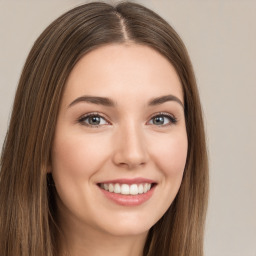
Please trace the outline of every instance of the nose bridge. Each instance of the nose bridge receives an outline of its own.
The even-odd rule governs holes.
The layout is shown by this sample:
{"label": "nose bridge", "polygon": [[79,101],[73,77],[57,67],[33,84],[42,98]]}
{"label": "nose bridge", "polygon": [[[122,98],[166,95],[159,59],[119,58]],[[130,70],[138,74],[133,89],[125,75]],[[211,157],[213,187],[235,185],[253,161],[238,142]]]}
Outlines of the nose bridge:
{"label": "nose bridge", "polygon": [[129,120],[121,125],[120,126],[116,135],[116,139],[115,143],[116,143],[114,158],[115,163],[119,165],[124,165],[130,168],[133,168],[137,166],[145,164],[148,160],[148,156],[146,144],[145,135],[143,131],[143,127],[138,124],[137,122]]}

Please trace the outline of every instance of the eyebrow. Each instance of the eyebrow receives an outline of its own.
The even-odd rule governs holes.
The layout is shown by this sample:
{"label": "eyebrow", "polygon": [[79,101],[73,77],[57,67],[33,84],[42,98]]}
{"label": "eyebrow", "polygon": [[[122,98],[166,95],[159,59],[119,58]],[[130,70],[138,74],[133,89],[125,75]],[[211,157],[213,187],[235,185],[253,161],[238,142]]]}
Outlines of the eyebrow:
{"label": "eyebrow", "polygon": [[[70,107],[78,103],[85,102],[94,104],[99,105],[101,105],[109,107],[115,107],[116,105],[116,103],[112,100],[110,98],[95,96],[89,96],[86,95],[79,97],[70,103],[68,107]],[[169,101],[173,101],[179,103],[184,109],[184,106],[181,100],[177,97],[173,95],[164,95],[166,96],[161,96],[150,100],[148,104],[150,106],[154,106],[162,104]]]}
{"label": "eyebrow", "polygon": [[153,106],[162,104],[169,101],[174,101],[178,103],[184,108],[184,106],[181,100],[177,97],[173,95],[167,95],[159,97],[158,97],[151,100],[150,99],[149,106]]}
{"label": "eyebrow", "polygon": [[91,96],[85,96],[87,95],[79,97],[72,102],[70,103],[68,107],[70,107],[78,103],[83,102],[91,103],[99,105],[102,105],[110,107],[114,107],[116,105],[113,100],[110,99],[105,97]]}

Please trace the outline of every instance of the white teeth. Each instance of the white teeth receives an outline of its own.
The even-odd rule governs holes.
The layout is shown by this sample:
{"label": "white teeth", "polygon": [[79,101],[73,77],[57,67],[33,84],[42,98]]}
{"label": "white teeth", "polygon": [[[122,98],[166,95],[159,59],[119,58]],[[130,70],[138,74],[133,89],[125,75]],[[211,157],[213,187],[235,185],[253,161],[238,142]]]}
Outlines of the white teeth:
{"label": "white teeth", "polygon": [[141,194],[144,192],[143,185],[144,184],[140,184],[138,187],[138,193]]}
{"label": "white teeth", "polygon": [[136,184],[132,184],[130,187],[130,194],[135,195],[139,194],[138,193],[138,185]]}
{"label": "white teeth", "polygon": [[151,185],[150,183],[136,184],[127,185],[129,184],[123,184],[115,183],[117,184],[107,183],[102,183],[101,182],[100,187],[107,191],[114,193],[126,195],[135,195],[142,194],[147,192],[151,189]]}
{"label": "white teeth", "polygon": [[126,195],[127,195],[131,192],[130,191],[129,185],[125,184],[122,184],[121,187],[121,194]]}
{"label": "white teeth", "polygon": [[109,190],[108,188],[109,192],[114,192],[114,188],[113,184],[109,184]]}
{"label": "white teeth", "polygon": [[143,191],[145,194],[147,192],[148,188],[147,184],[144,184]]}
{"label": "white teeth", "polygon": [[121,192],[121,188],[119,184],[118,183],[114,185],[114,193],[120,193]]}

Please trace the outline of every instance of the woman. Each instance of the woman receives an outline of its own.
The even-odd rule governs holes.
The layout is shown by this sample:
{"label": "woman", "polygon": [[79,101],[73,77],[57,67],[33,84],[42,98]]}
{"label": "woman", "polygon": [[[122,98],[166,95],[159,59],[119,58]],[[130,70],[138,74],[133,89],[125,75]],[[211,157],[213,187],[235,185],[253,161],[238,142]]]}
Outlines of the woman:
{"label": "woman", "polygon": [[44,31],[35,43],[26,61],[17,90],[10,124],[2,152],[0,180],[0,255],[52,256],[69,255],[73,256],[88,255],[189,255],[198,256],[203,255],[203,234],[208,192],[208,169],[204,130],[199,97],[193,71],[186,49],[178,35],[165,21],[152,11],[138,4],[126,2],[112,6],[105,3],[96,2],[77,7],[58,18]]}

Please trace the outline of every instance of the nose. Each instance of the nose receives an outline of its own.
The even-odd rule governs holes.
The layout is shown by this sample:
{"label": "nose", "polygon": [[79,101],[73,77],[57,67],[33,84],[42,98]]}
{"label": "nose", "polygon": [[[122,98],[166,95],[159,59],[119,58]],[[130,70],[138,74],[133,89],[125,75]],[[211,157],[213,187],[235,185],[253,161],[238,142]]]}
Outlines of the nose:
{"label": "nose", "polygon": [[145,137],[143,133],[142,128],[138,127],[135,125],[130,124],[118,130],[114,137],[114,149],[113,160],[114,164],[129,169],[134,169],[140,166],[144,165],[148,162],[149,158]]}

